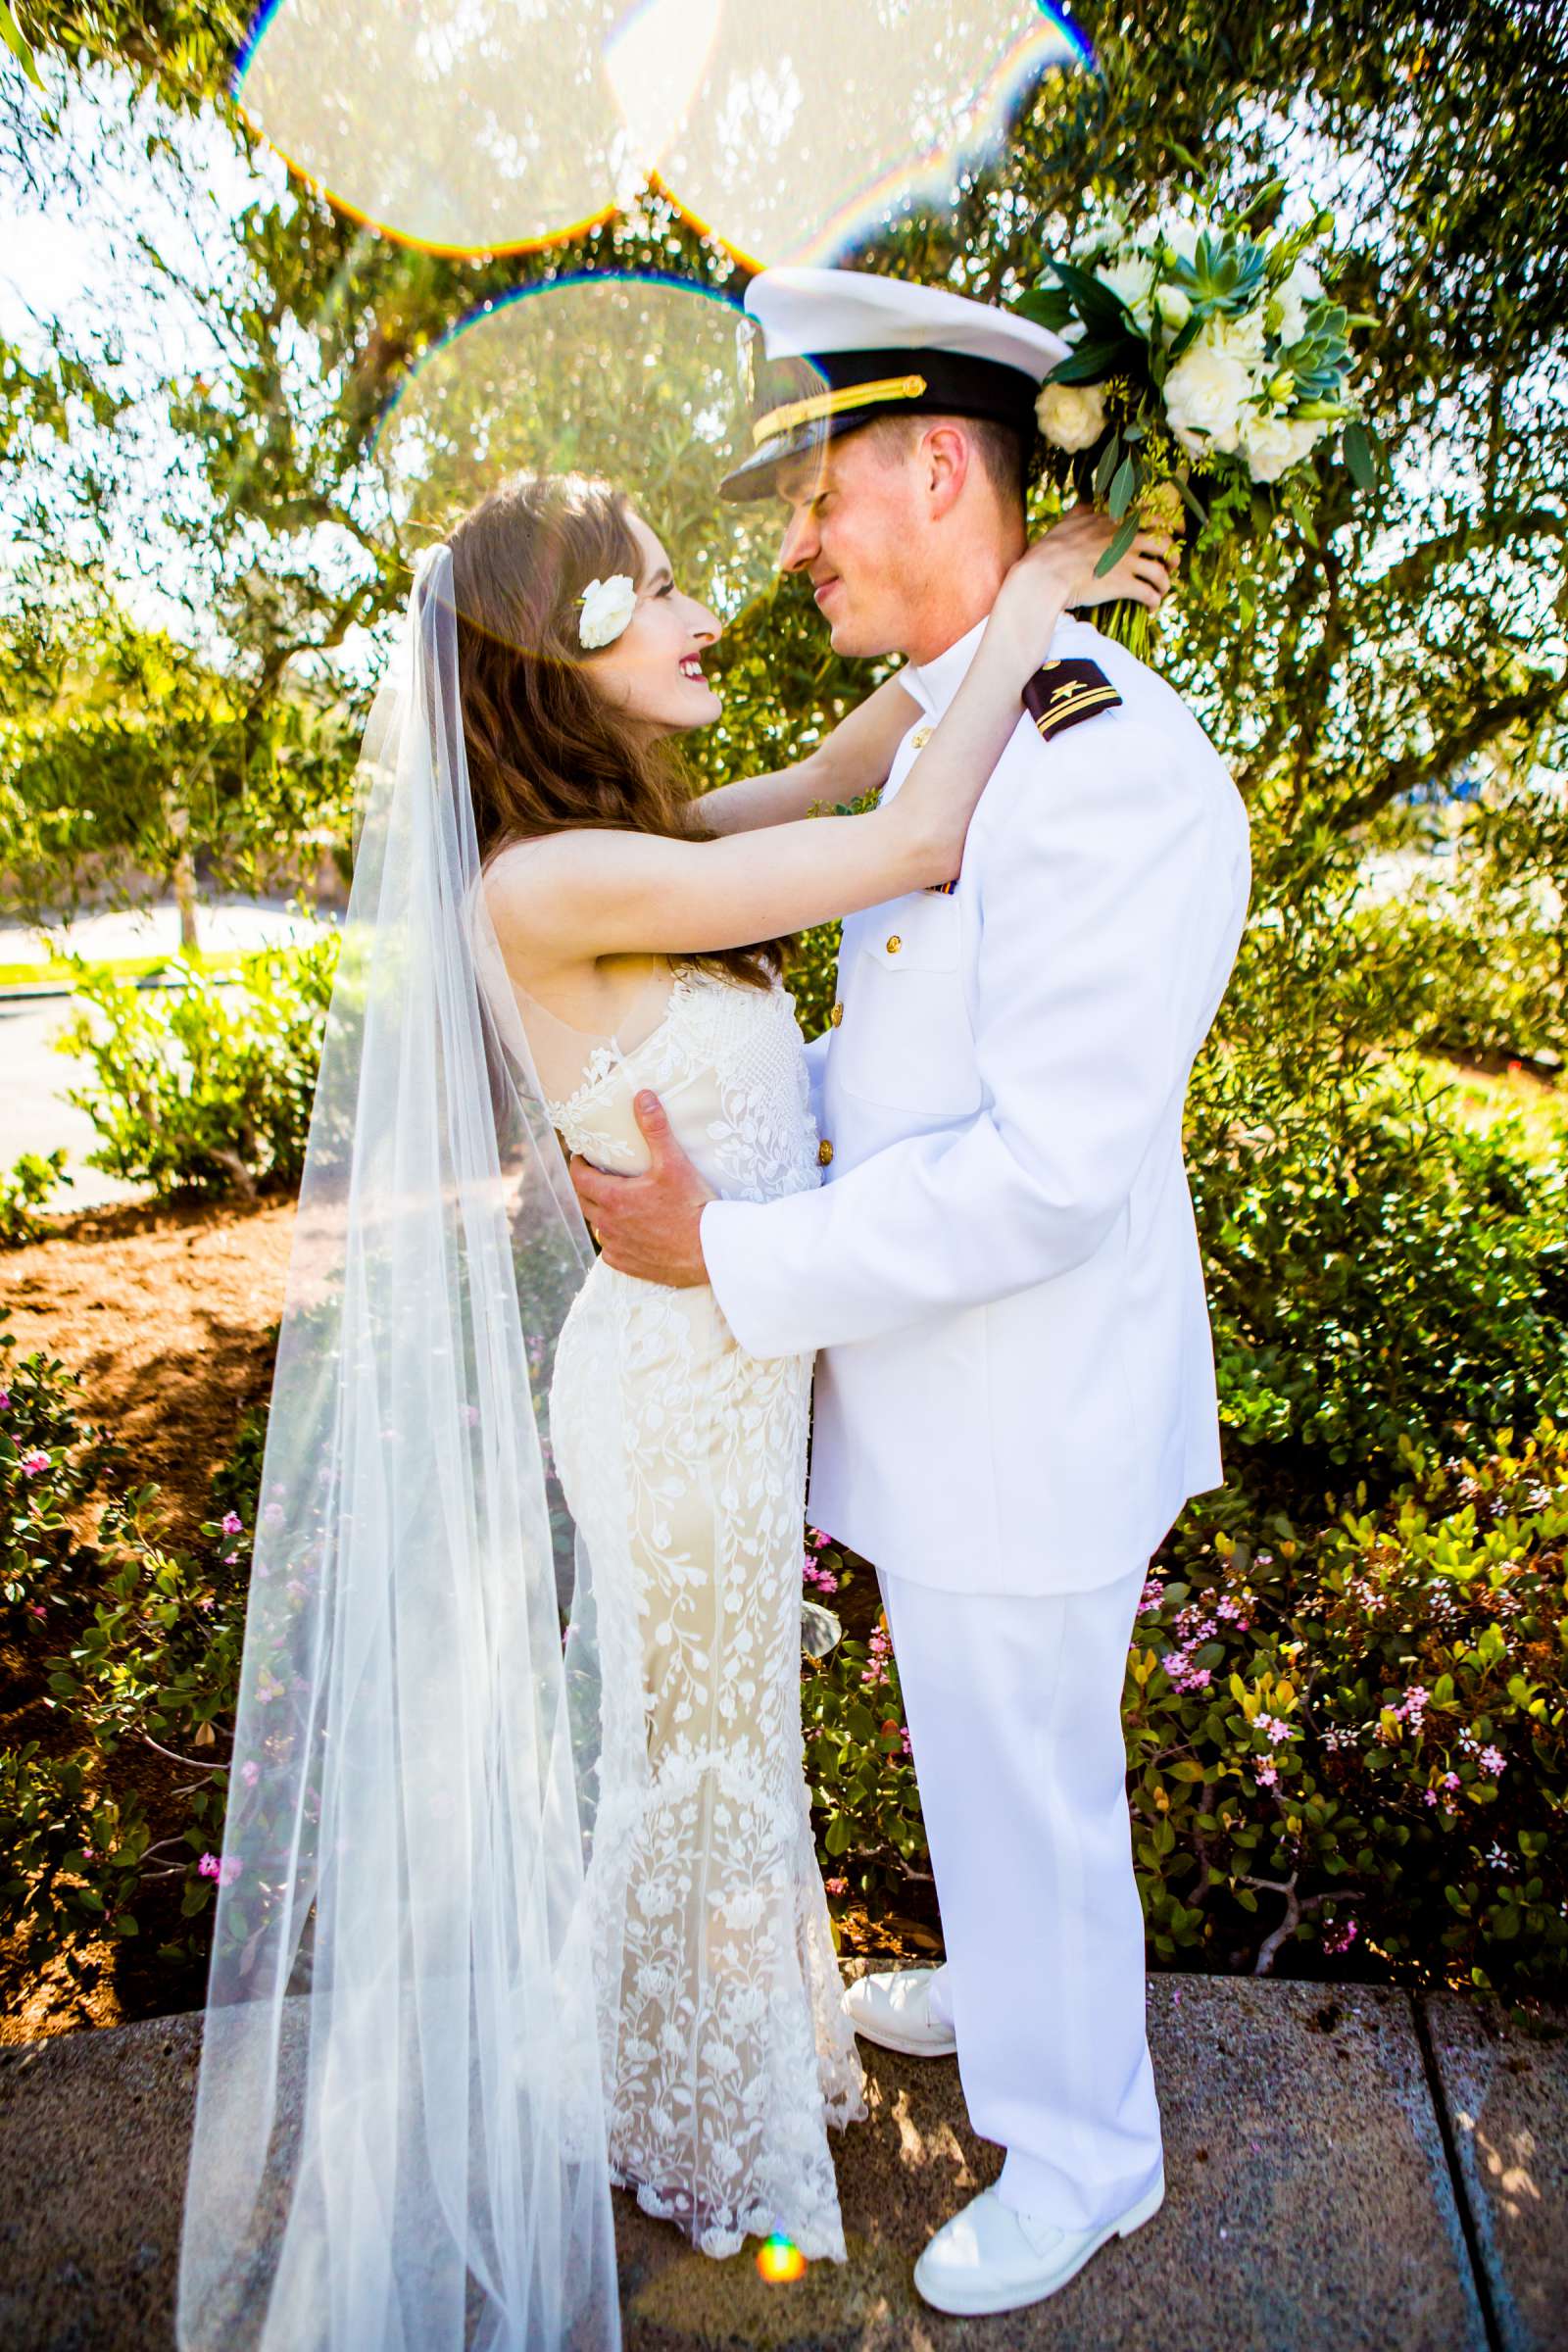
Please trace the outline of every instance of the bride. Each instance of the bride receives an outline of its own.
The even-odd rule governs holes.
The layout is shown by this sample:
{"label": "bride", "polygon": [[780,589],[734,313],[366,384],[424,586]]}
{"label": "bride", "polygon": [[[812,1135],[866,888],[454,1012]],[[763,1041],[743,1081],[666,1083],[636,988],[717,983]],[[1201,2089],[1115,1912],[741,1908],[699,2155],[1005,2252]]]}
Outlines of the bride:
{"label": "bride", "polygon": [[619,1171],[647,1164],[631,1098],[650,1085],[714,1192],[760,1200],[821,1181],[802,1038],[781,974],[790,934],[956,873],[969,818],[1060,612],[1102,595],[1151,597],[1142,541],[1104,581],[1090,578],[1111,526],[1081,513],[1031,546],[1006,577],[960,691],[889,805],[856,818],[805,814],[881,785],[917,707],[892,679],[798,764],[692,799],[671,740],[720,713],[701,657],[720,633],[624,494],[591,477],[519,475],[500,486],[419,561],[403,644],[366,734],[364,813],[296,1221],[251,1571],[179,2275],[179,2346],[506,2351],[619,2342],[610,2180],[716,2256],[779,2230],[812,2258],[846,2254],[827,2131],[866,2112],[813,1846],[800,1731],[801,1564],[810,1357],[752,1358],[736,1346],[707,1286],[666,1290],[595,1259],[564,1166],[567,1152]]}

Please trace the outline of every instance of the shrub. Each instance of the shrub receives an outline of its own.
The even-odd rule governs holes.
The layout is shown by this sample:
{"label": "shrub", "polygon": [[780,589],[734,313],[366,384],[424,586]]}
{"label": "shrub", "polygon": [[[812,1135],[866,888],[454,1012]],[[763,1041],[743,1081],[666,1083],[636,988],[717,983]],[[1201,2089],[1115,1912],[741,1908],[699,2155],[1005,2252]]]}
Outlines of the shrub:
{"label": "shrub", "polygon": [[1568,1432],[1545,1420],[1521,1445],[1504,1429],[1490,1448],[1440,1458],[1400,1443],[1407,1478],[1381,1507],[1369,1510],[1364,1485],[1331,1526],[1305,1538],[1281,1514],[1252,1531],[1245,1497],[1226,1494],[1183,1522],[1167,1568],[1151,1575],[1130,1658],[1126,1708],[1138,1863],[1154,1951],[1226,1946],[1264,1895],[1272,1922],[1256,1963],[1267,1967],[1283,1942],[1310,1942],[1337,1956],[1355,1942],[1398,1977],[1460,1972],[1484,1989],[1560,1984],[1568,1944],[1568,1871],[1560,1836],[1568,1774]]}
{"label": "shrub", "polygon": [[[1369,1510],[1364,1486],[1333,1523],[1305,1536],[1279,1512],[1257,1521],[1247,1495],[1232,1490],[1196,1501],[1151,1573],[1130,1650],[1124,1698],[1135,1862],[1151,1949],[1159,1959],[1268,1973],[1289,1946],[1304,1973],[1372,1972],[1409,1982],[1467,1982],[1483,1989],[1561,1991],[1568,1951],[1568,1431],[1545,1421],[1520,1445],[1504,1430],[1492,1449],[1439,1459],[1403,1443],[1404,1482],[1381,1507]],[[805,1669],[802,1714],[820,1853],[832,1895],[874,1898],[928,1879],[926,1848],[895,1668],[881,1629]],[[808,1559],[852,1580],[843,1552],[829,1547]]]}
{"label": "shrub", "polygon": [[0,1598],[8,1610],[45,1621],[53,1608],[69,1604],[83,1575],[97,1570],[97,1548],[76,1534],[72,1523],[110,1473],[124,1460],[123,1450],[105,1431],[78,1420],[79,1376],[38,1349],[18,1355],[11,1331],[0,1323]]}
{"label": "shrub", "polygon": [[[853,1890],[865,1898],[900,1893],[912,1881],[930,1884],[926,1845],[899,1682],[886,1628],[879,1617],[863,1641],[848,1631],[830,1652],[803,1668],[802,1712],[805,1754],[824,1877],[834,1908]],[[857,1582],[856,1558],[812,1529],[804,1566],[810,1597],[834,1596]]]}
{"label": "shrub", "polygon": [[37,1240],[46,1229],[35,1213],[60,1185],[71,1186],[73,1178],[65,1172],[66,1151],[60,1147],[45,1156],[27,1152],[18,1158],[9,1174],[0,1176],[0,1248],[18,1247]]}
{"label": "shrub", "polygon": [[303,1166],[315,1087],[339,948],[335,933],[298,947],[268,949],[239,958],[239,983],[225,990],[184,958],[182,985],[152,994],[75,961],[81,974],[75,994],[99,1018],[83,1007],[59,1041],[60,1049],[89,1061],[92,1079],[66,1091],[66,1099],[88,1113],[101,1139],[87,1164],[167,1194],[186,1187],[253,1196],[297,1185]]}
{"label": "shrub", "polygon": [[1238,1442],[1236,1473],[1261,1495],[1310,1515],[1327,1485],[1348,1469],[1385,1492],[1399,1472],[1399,1442],[1449,1451],[1471,1427],[1531,1426],[1539,1415],[1568,1413],[1568,1152],[1544,1168],[1530,1161],[1506,1124],[1482,1133],[1453,1122],[1395,1073],[1381,1073],[1299,1104],[1290,1118],[1250,1129],[1236,1115],[1246,1079],[1233,1071],[1218,1085],[1200,1095],[1187,1157],[1210,1301],[1221,1417]]}
{"label": "shrub", "polygon": [[[56,1958],[77,1983],[84,1965],[75,1947],[83,1932],[138,1935],[137,1900],[177,1888],[183,1921],[210,1905],[227,1778],[215,1725],[231,1723],[241,1650],[246,1578],[244,1538],[260,1469],[259,1415],[246,1416],[233,1458],[214,1477],[214,1510],[196,1553],[169,1550],[157,1537],[155,1489],[124,1486],[124,1449],[76,1418],[76,1375],[36,1352],[13,1363],[14,1344],[0,1336],[0,1504],[4,1512],[5,1585],[16,1662],[44,1683],[47,1706],[62,1718],[63,1752],[46,1752],[37,1738],[0,1751],[0,1843],[8,1859],[0,1889],[0,1926],[29,1967]],[[144,1802],[112,1762],[122,1745],[147,1745],[195,1776],[172,1791],[178,1826],[156,1839]],[[200,1938],[181,1930],[158,1945],[161,1960],[198,1959]],[[92,1535],[74,1534],[72,1524],[96,1512]]]}

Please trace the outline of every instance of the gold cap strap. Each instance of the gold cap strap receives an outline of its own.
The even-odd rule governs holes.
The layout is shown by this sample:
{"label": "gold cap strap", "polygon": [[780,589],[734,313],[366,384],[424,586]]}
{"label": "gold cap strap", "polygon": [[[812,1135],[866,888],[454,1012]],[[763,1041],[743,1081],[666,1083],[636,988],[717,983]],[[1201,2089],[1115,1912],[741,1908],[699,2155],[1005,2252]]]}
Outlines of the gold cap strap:
{"label": "gold cap strap", "polygon": [[916,373],[832,390],[772,409],[754,423],[754,446],[760,446],[765,440],[808,421],[879,402],[919,397],[927,390],[927,379]]}

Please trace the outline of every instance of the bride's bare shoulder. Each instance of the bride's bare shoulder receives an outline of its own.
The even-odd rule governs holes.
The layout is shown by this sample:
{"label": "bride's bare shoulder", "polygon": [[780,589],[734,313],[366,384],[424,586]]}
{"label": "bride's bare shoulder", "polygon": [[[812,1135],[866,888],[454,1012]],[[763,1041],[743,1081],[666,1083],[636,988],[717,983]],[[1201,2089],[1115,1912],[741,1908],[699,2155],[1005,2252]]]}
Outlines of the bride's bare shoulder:
{"label": "bride's bare shoulder", "polygon": [[603,855],[604,832],[594,828],[572,828],[550,834],[514,838],[486,859],[480,882],[492,919],[499,929],[525,919],[532,929],[547,921],[578,885],[588,880]]}

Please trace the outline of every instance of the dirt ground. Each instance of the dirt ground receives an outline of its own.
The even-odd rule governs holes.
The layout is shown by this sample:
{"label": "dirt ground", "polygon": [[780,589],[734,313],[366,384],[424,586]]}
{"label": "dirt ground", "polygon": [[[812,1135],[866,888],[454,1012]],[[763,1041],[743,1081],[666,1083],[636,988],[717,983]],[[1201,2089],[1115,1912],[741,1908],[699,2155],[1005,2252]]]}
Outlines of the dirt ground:
{"label": "dirt ground", "polygon": [[157,1481],[170,1513],[172,1542],[192,1540],[206,1511],[209,1478],[230,1449],[242,1411],[267,1397],[270,1381],[273,1330],[282,1308],[293,1214],[291,1200],[254,1205],[115,1206],[55,1219],[50,1237],[0,1258],[0,1289],[20,1351],[41,1347],[81,1376],[84,1416],[106,1424],[130,1453],[140,1478]]}
{"label": "dirt ground", "polygon": [[[293,1216],[292,1200],[255,1204],[123,1205],[53,1217],[46,1239],[0,1256],[0,1293],[20,1353],[40,1348],[82,1376],[79,1410],[125,1446],[134,1484],[157,1483],[171,1545],[192,1544],[208,1511],[210,1477],[230,1452],[241,1416],[270,1394],[277,1320],[282,1312]],[[204,1996],[204,1971],[173,1972],[156,1959],[156,1942],[177,1926],[176,1912],[138,1896],[139,1937],[85,1940],[76,1949],[86,1980],[78,1989],[57,1963],[34,1973],[0,1939],[0,2044],[91,2026],[117,2025],[199,2004]],[[0,1748],[37,1738],[45,1753],[74,1745],[66,1719],[49,1706],[41,1668],[46,1645],[27,1655],[0,1637]],[[913,1886],[907,1915],[849,1907],[840,1924],[843,1950],[919,1963],[940,1953],[931,1890]],[[150,1750],[125,1743],[111,1761],[107,1785],[141,1795],[156,1837],[176,1832],[184,1817],[177,1791],[190,1773]],[[875,1582],[867,1573],[844,1615],[853,1632],[875,1603]]]}

